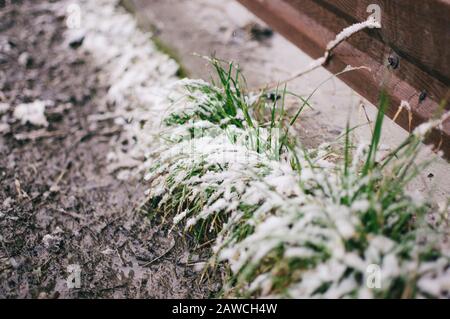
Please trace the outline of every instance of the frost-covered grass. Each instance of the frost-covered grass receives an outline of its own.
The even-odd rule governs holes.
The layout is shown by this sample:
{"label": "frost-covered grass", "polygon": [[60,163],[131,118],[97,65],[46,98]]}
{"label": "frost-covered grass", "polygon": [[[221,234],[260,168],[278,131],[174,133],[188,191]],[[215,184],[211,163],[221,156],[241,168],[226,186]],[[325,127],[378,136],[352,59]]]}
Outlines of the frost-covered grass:
{"label": "frost-covered grass", "polygon": [[[232,64],[223,69],[217,60],[211,61],[217,70],[219,82],[215,84],[192,80],[182,80],[175,83],[178,67],[175,62],[160,52],[137,27],[133,18],[118,6],[116,0],[82,1],[83,22],[80,30],[69,30],[68,37],[86,35],[82,49],[89,51],[102,68],[102,81],[110,84],[106,103],[115,107],[112,111],[97,115],[92,119],[112,118],[124,128],[120,140],[112,142],[112,149],[108,157],[114,169],[121,168],[120,178],[127,178],[137,171],[145,171],[149,186],[148,199],[151,214],[159,214],[174,227],[184,227],[186,232],[193,233],[199,243],[213,242],[210,267],[220,262],[229,266],[229,275],[221,296],[265,297],[446,297],[450,288],[450,256],[448,244],[448,202],[438,207],[419,194],[408,192],[406,186],[426,164],[417,164],[415,160],[422,139],[428,130],[441,123],[437,121],[420,126],[397,149],[386,155],[378,152],[383,115],[380,111],[375,125],[373,139],[369,145],[354,145],[350,126],[335,143],[310,150],[304,148],[291,129],[303,109],[308,107],[308,99],[301,99],[301,108],[290,118],[284,107],[283,98],[290,93],[280,87],[275,94],[283,97],[275,101],[266,98],[266,94],[249,94],[238,71]],[[377,264],[381,271],[381,289],[369,289],[366,284],[371,278],[367,270],[377,269]],[[380,102],[381,110],[388,104],[383,95]]]}
{"label": "frost-covered grass", "polygon": [[[372,141],[369,145],[353,145],[349,126],[338,142],[342,155],[336,156],[335,146],[324,145],[314,150],[305,150],[299,140],[290,133],[291,119],[287,118],[283,101],[288,92],[279,89],[282,98],[274,102],[266,99],[265,94],[247,95],[239,71],[231,64],[224,70],[218,60],[212,60],[220,81],[214,85],[199,81],[183,81],[171,90],[168,109],[158,130],[158,148],[148,156],[152,164],[146,179],[150,182],[149,199],[152,205],[151,211],[172,219],[173,225],[182,224],[186,232],[192,232],[200,243],[214,239],[212,263],[225,262],[231,269],[222,296],[257,297],[267,296],[300,298],[317,297],[343,298],[348,297],[447,297],[450,286],[450,253],[446,245],[447,205],[438,207],[418,195],[406,192],[406,186],[426,164],[417,164],[415,160],[422,138],[430,127],[439,125],[439,121],[416,129],[397,149],[381,158],[378,153],[384,109],[389,101],[382,95]],[[381,269],[381,288],[370,289],[367,284],[377,284],[376,276],[367,276],[373,267]],[[303,99],[302,108],[309,101]]]}

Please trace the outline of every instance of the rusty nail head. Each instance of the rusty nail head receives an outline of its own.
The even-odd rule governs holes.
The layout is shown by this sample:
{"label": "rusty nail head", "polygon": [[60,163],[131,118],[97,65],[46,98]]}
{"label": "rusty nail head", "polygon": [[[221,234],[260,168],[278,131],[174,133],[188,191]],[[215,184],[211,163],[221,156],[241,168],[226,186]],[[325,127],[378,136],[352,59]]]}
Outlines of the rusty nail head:
{"label": "rusty nail head", "polygon": [[388,58],[388,63],[391,68],[394,69],[398,68],[399,64],[399,57],[396,55],[390,55]]}
{"label": "rusty nail head", "polygon": [[419,96],[419,103],[424,101],[425,100],[427,96],[427,92],[426,91],[422,91]]}

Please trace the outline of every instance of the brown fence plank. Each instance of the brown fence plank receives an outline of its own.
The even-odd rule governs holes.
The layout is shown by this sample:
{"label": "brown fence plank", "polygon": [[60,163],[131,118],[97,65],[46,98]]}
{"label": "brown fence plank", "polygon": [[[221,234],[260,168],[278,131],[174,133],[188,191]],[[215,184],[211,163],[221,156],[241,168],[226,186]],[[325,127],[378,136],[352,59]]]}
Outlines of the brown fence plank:
{"label": "brown fence plank", "polygon": [[[395,18],[382,12],[382,30],[371,29],[357,34],[336,48],[330,61],[326,66],[332,72],[339,72],[348,64],[355,66],[366,65],[372,69],[372,73],[362,70],[345,74],[340,77],[363,96],[376,105],[382,87],[390,97],[391,105],[386,114],[393,118],[402,100],[409,101],[413,111],[413,121],[411,127],[406,112],[402,112],[396,122],[409,131],[439,113],[441,101],[448,100],[449,85],[448,62],[445,57],[449,53],[444,53],[438,57],[419,56],[424,52],[432,54],[433,50],[427,48],[411,50],[411,39],[404,39],[409,33],[397,31],[406,22],[404,18],[394,23]],[[368,15],[363,4],[367,1],[345,0],[339,1],[317,0],[238,0],[244,5],[276,29],[288,39],[314,58],[321,57],[328,42],[334,38],[337,33],[350,24],[365,20]],[[447,158],[450,158],[450,121],[446,121],[442,131],[434,131],[430,137],[430,141],[443,150]],[[447,34],[441,32],[431,43],[426,40],[424,46],[429,45],[446,47],[440,40],[446,40]],[[388,56],[398,55],[401,63],[397,69],[388,68]],[[415,5],[402,14],[416,18],[418,7]],[[443,14],[450,8],[447,0],[432,0],[446,8],[441,10]],[[392,1],[386,0],[380,7],[393,6],[392,13],[402,9],[394,6]],[[435,21],[447,21],[441,28],[445,29],[450,26],[447,18],[440,16]],[[427,92],[425,100],[418,99],[422,92]],[[427,18],[425,22],[409,21],[415,25],[426,24]],[[449,110],[449,105],[445,102],[445,108]],[[440,13],[434,10],[424,12]],[[436,27],[428,27],[427,32]],[[406,6],[402,1],[395,2]],[[412,32],[418,32],[414,27]],[[419,38],[415,43],[421,43]],[[437,55],[442,51],[437,49]]]}
{"label": "brown fence plank", "polygon": [[331,8],[335,8],[338,15],[346,17],[349,22],[360,21],[367,18],[366,8],[370,4],[377,4],[381,7],[383,28],[380,33],[384,42],[423,69],[443,81],[449,81],[450,67],[450,51],[445,44],[450,43],[450,1],[437,0],[433,1],[389,0],[317,0],[318,3],[325,3]]}

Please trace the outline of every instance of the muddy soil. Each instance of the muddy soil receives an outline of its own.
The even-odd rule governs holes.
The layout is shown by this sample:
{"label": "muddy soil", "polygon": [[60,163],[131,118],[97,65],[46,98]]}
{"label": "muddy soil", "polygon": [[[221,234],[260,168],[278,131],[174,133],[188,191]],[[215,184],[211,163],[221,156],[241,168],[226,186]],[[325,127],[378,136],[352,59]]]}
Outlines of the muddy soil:
{"label": "muddy soil", "polygon": [[[208,296],[210,287],[200,280],[199,273],[195,271],[191,261],[202,259],[198,256],[188,256],[186,239],[175,233],[168,235],[166,230],[156,225],[152,225],[139,208],[145,186],[138,180],[126,182],[117,180],[107,169],[106,157],[110,141],[120,135],[120,129],[111,122],[90,122],[87,116],[111,107],[102,101],[108,87],[99,82],[98,75],[102,70],[94,65],[90,57],[69,46],[64,40],[65,17],[50,10],[47,1],[22,1],[22,5],[12,5],[0,9],[0,102],[10,104],[11,108],[2,117],[11,129],[0,134],[0,298],[179,298]],[[16,105],[37,100],[51,100],[55,104],[45,109],[49,126],[44,129],[14,121],[12,114]]]}

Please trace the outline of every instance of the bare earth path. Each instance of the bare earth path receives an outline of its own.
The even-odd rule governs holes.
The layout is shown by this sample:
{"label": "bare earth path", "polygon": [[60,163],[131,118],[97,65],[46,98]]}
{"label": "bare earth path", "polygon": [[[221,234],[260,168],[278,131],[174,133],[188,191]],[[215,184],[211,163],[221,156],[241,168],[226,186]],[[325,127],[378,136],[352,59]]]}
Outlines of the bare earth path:
{"label": "bare earth path", "polygon": [[[106,170],[106,156],[111,139],[120,134],[120,129],[111,122],[91,122],[87,117],[108,106],[101,103],[107,89],[97,80],[101,69],[96,68],[91,59],[65,43],[62,36],[65,26],[65,18],[48,9],[45,1],[24,1],[23,5],[13,5],[0,10],[0,102],[12,105],[6,114],[0,115],[1,122],[10,128],[0,134],[0,298],[127,297],[143,298],[200,297],[207,293],[198,282],[198,273],[186,265],[187,247],[183,240],[170,236],[163,230],[149,223],[136,209],[142,199],[143,187],[138,181],[120,182]],[[49,99],[54,105],[47,108],[45,114],[49,123],[48,128],[39,128],[12,120],[15,105]],[[80,270],[80,288],[68,288],[66,280],[77,266]]]}

